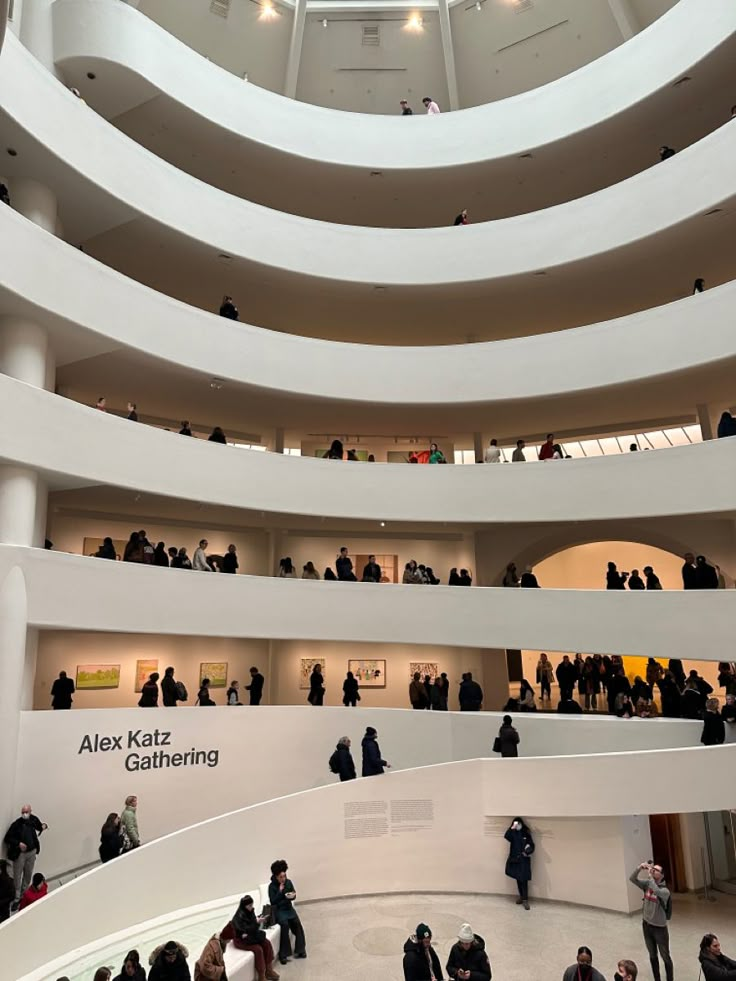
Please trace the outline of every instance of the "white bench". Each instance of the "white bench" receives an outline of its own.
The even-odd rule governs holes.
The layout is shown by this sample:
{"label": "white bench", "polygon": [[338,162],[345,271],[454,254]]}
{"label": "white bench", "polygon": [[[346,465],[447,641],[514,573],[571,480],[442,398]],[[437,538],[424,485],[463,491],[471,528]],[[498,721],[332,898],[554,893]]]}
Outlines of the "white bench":
{"label": "white bench", "polygon": [[[257,981],[255,969],[255,958],[252,952],[240,949],[228,942],[224,955],[227,976],[229,981]],[[255,909],[260,910],[268,901],[268,886],[267,884],[256,890],[247,890],[242,894],[253,896]],[[273,947],[275,958],[278,958],[278,951],[280,939],[280,927],[277,925],[264,929]]]}

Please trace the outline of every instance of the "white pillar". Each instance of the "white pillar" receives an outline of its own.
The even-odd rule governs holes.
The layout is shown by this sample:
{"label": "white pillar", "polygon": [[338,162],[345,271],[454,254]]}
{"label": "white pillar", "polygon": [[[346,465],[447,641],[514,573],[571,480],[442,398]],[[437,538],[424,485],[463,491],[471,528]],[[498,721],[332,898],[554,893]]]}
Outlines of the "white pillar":
{"label": "white pillar", "polygon": [[53,390],[55,386],[55,360],[53,351],[49,348],[47,330],[30,320],[22,317],[9,316],[0,318],[0,372],[38,388]]}
{"label": "white pillar", "polygon": [[23,44],[44,67],[58,77],[54,62],[52,8],[53,0],[25,0],[22,13],[20,32],[20,39]]}
{"label": "white pillar", "polygon": [[39,516],[45,509],[45,504],[39,504],[39,494],[45,495],[45,488],[35,471],[26,467],[9,465],[0,465],[0,543],[29,547],[41,547],[44,543],[44,534]]}
{"label": "white pillar", "polygon": [[636,15],[631,5],[630,0],[608,0],[609,7],[624,40],[629,40],[636,34],[640,32],[641,28]]}
{"label": "white pillar", "polygon": [[482,463],[484,459],[484,455],[483,438],[481,433],[475,432],[473,436],[475,463]]}
{"label": "white pillar", "polygon": [[35,180],[24,178],[10,178],[8,182],[11,200],[13,209],[55,236],[57,228],[58,212],[56,195],[49,187]]}
{"label": "white pillar", "polygon": [[296,94],[302,49],[306,15],[307,0],[296,0],[293,18],[291,38],[285,75],[284,92],[285,97],[294,99]]}
{"label": "white pillar", "polygon": [[716,438],[717,430],[717,418],[712,406],[703,403],[696,405],[696,409],[698,420],[701,430],[701,435],[703,440],[711,440]]}
{"label": "white pillar", "polygon": [[460,108],[455,63],[454,49],[453,44],[448,0],[439,0],[438,7],[443,54],[447,81],[449,100],[449,106],[452,111]]}
{"label": "white pillar", "polygon": [[15,790],[20,721],[20,705],[23,693],[26,655],[27,613],[27,598],[25,580],[21,569],[14,565],[0,583],[0,697],[0,785],[2,789],[0,796],[0,827],[7,828],[13,817],[17,816],[21,802],[15,799]]}

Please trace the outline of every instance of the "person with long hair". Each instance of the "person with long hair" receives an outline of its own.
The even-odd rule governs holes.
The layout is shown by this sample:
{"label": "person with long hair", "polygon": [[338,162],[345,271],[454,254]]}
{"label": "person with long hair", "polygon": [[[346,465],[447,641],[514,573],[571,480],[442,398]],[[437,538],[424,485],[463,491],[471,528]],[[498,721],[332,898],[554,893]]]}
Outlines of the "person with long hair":
{"label": "person with long hair", "polygon": [[280,975],[273,970],[274,953],[273,948],[263,928],[267,925],[266,918],[257,914],[254,907],[254,898],[247,894],[241,898],[239,905],[230,923],[220,935],[223,940],[232,939],[233,945],[239,949],[249,951],[254,955],[256,971],[256,976],[259,980],[278,981]]}
{"label": "person with long hair", "polygon": [[348,671],[343,686],[343,705],[346,706],[356,707],[357,703],[360,699],[359,688],[359,684],[352,671]]}
{"label": "person with long hair", "polygon": [[531,832],[521,817],[515,817],[504,836],[509,845],[509,853],[505,868],[505,875],[516,880],[518,893],[517,905],[523,905],[525,910],[529,910],[528,884],[532,877],[531,864],[531,856],[535,850],[535,846]]}
{"label": "person with long hair", "polygon": [[100,859],[103,864],[119,856],[123,849],[124,841],[120,825],[120,817],[115,811],[108,814],[106,820],[101,829],[99,851]]}
{"label": "person with long hair", "polygon": [[296,578],[296,572],[291,557],[288,556],[280,559],[278,577],[281,578]]}
{"label": "person with long hair", "polygon": [[736,961],[723,954],[718,937],[713,932],[704,935],[700,943],[699,960],[705,981],[736,981]]}
{"label": "person with long hair", "polygon": [[132,949],[127,954],[124,959],[119,975],[113,981],[146,981],[146,973],[145,969],[140,962],[140,956],[138,950]]}
{"label": "person with long hair", "polygon": [[585,946],[578,947],[576,963],[567,968],[563,974],[563,981],[605,981],[604,976],[592,966],[592,953],[589,947]]}

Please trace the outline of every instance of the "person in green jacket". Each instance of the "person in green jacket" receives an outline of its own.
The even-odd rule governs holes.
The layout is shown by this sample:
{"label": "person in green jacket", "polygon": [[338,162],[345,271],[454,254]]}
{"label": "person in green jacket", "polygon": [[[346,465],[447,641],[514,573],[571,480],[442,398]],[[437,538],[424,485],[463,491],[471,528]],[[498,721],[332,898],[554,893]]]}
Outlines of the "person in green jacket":
{"label": "person in green jacket", "polygon": [[429,464],[443,464],[447,463],[445,456],[439,449],[436,443],[431,443],[430,447]]}
{"label": "person in green jacket", "polygon": [[138,801],[136,795],[131,795],[125,798],[125,806],[120,819],[123,831],[129,842],[127,850],[138,847],[141,843],[139,834],[137,818],[137,805]]}

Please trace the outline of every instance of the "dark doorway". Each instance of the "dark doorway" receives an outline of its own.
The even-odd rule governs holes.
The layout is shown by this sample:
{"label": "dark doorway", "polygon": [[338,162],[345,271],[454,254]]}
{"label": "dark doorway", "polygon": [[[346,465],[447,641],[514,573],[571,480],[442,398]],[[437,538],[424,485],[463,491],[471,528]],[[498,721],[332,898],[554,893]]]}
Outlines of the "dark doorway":
{"label": "dark doorway", "polygon": [[649,819],[653,853],[651,857],[657,863],[662,865],[665,871],[665,878],[670,889],[674,892],[687,892],[687,886],[679,814],[663,814],[661,815],[650,815]]}

